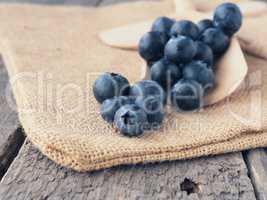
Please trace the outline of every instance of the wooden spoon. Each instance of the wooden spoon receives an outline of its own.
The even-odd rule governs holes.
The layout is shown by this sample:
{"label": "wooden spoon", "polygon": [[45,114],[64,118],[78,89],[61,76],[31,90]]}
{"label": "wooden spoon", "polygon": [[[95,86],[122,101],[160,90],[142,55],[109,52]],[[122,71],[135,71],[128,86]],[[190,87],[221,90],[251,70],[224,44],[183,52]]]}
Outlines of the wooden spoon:
{"label": "wooden spoon", "polygon": [[[244,79],[248,71],[248,67],[246,62],[242,51],[237,38],[233,37],[231,41],[229,48],[225,54],[217,64],[216,67],[216,87],[208,93],[204,100],[205,105],[211,105],[217,102],[222,100],[234,92]],[[100,34],[100,39],[111,46],[126,49],[137,49],[138,43],[143,34],[149,30],[153,21],[147,21],[145,22],[139,23],[114,29]],[[194,21],[198,21],[201,19],[210,17],[208,13],[202,13],[195,11],[189,11],[187,12],[175,17],[177,20],[182,19],[188,19]],[[149,76],[149,70],[147,70],[145,77],[148,78]],[[127,35],[127,37],[124,36]]]}

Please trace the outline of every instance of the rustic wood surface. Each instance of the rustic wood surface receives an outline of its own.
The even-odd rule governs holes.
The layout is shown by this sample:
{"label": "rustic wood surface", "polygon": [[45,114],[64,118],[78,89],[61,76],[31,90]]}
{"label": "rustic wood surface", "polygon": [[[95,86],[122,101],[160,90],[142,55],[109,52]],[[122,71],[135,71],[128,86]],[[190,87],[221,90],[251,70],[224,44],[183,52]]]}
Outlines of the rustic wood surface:
{"label": "rustic wood surface", "polygon": [[257,150],[252,150],[247,152],[245,158],[246,156],[246,159],[251,178],[254,185],[255,192],[258,200],[267,200],[267,149],[255,149]]}
{"label": "rustic wood surface", "polygon": [[183,199],[228,200],[251,200],[255,199],[254,192],[250,180],[247,175],[247,169],[240,153],[196,159],[188,161],[179,161],[166,163],[156,164],[129,166],[125,166],[89,173],[78,173],[57,165],[48,159],[33,147],[31,143],[27,142],[21,150],[17,159],[13,163],[0,186],[0,200],[18,200],[16,199],[34,200],[51,199],[86,200],[106,199],[110,200],[125,199],[177,199],[175,200]]}
{"label": "rustic wood surface", "polygon": [[[14,106],[14,101],[13,97],[12,92],[9,86],[9,79],[7,71],[0,57],[0,179],[6,171],[8,167],[13,160],[22,144],[24,139],[22,132],[16,131],[19,127],[19,123],[15,105]],[[8,97],[9,96],[11,101],[8,101],[6,97],[6,93]]]}
{"label": "rustic wood surface", "polygon": [[[76,200],[85,199],[169,199],[242,199],[251,200],[256,199],[255,195],[242,154],[236,153],[212,157],[208,157],[184,161],[179,161],[167,163],[130,166],[123,166],[105,170],[89,173],[78,173],[60,166],[51,161],[34,148],[28,140],[23,146],[19,154],[0,183],[0,199],[3,200],[23,199],[27,200],[62,199],[74,199]],[[15,131],[19,124],[17,119],[16,111],[6,111],[6,106],[0,109],[0,123],[8,116],[16,116],[16,117],[8,117],[6,122],[14,127],[4,134],[5,141],[0,139],[0,162],[3,163],[8,156],[7,152],[15,146],[17,146],[4,166],[3,173],[16,153],[20,144],[23,140],[23,133],[21,129]],[[247,165],[249,166],[250,172],[258,200],[266,192],[262,188],[264,179],[258,179],[258,177],[264,177],[259,173],[267,173],[266,158],[262,161],[262,150],[257,151],[250,151],[247,155]],[[9,0],[9,2],[26,2],[50,4],[83,5],[101,6],[116,3],[123,0],[24,0]],[[7,74],[4,78],[0,78],[4,83],[0,85],[0,100],[1,98],[2,86],[8,82]],[[5,156],[1,157],[1,152],[6,152]],[[0,0],[0,2],[6,2],[6,0]],[[261,168],[257,168],[261,162]],[[6,71],[2,66],[1,70]],[[256,185],[261,182],[260,186]]]}
{"label": "rustic wood surface", "polygon": [[5,2],[12,3],[18,3],[16,2],[23,3],[31,3],[38,4],[55,5],[63,5],[61,4],[68,5],[73,5],[90,6],[96,6],[103,0],[0,0],[0,4],[2,2],[7,3]]}

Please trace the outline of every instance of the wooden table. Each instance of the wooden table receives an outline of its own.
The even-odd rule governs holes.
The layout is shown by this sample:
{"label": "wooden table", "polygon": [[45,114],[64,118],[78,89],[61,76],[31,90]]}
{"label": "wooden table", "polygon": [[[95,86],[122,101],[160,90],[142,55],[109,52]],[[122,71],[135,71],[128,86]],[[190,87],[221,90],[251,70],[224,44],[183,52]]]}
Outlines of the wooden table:
{"label": "wooden table", "polygon": [[[24,141],[25,137],[17,116],[16,110],[11,110],[8,105],[5,96],[5,91],[13,92],[8,89],[8,77],[4,63],[0,62],[0,162],[0,179],[2,178],[0,185],[0,200],[58,200],[65,199],[69,200],[106,199],[110,200],[125,199],[186,199],[204,199],[210,200],[215,199],[230,200],[235,199],[252,200],[256,199],[263,200],[267,200],[267,149],[260,149],[239,153],[234,153],[217,156],[201,158],[183,161],[167,162],[155,164],[128,166],[124,166],[88,173],[78,173],[57,165],[39,152],[27,139]],[[26,2],[48,4],[63,4],[72,5],[101,6],[118,2],[121,0],[25,0],[9,0],[9,2]]]}

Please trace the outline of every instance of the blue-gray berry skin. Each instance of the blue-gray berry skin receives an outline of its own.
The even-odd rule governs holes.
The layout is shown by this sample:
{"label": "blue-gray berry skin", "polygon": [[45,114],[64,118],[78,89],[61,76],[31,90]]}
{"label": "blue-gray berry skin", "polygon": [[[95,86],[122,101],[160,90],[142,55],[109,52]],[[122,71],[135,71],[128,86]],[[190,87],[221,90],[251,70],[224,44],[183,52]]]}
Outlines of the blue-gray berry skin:
{"label": "blue-gray berry skin", "polygon": [[214,87],[215,83],[215,77],[213,72],[211,68],[208,68],[206,64],[200,61],[196,61],[198,62],[193,62],[186,65],[183,70],[183,78],[193,80],[201,84],[201,85],[205,92]]}
{"label": "blue-gray berry skin", "polygon": [[173,25],[175,21],[174,20],[164,16],[162,17],[158,17],[154,22],[152,25],[151,31],[154,31],[159,32],[166,35],[166,36],[170,37],[170,32],[171,28]]}
{"label": "blue-gray berry skin", "polygon": [[209,66],[212,66],[214,61],[214,58],[212,50],[209,46],[204,43],[200,41],[196,41],[196,47],[197,51],[195,56],[194,59],[195,60],[199,60],[205,63]]}
{"label": "blue-gray berry skin", "polygon": [[187,80],[183,79],[174,85],[171,94],[171,98],[172,106],[179,112],[187,112],[196,111],[203,107],[203,89],[201,85],[197,82],[193,80]]}
{"label": "blue-gray berry skin", "polygon": [[145,127],[147,123],[147,116],[144,110],[135,105],[128,105],[121,107],[116,113],[114,122],[116,127],[123,135],[131,137],[139,136],[139,135],[143,134]]}
{"label": "blue-gray berry skin", "polygon": [[155,31],[151,31],[151,32],[146,33],[141,39],[139,42],[139,53],[142,58],[148,62],[151,62],[156,61],[162,58],[164,53],[164,47],[167,40],[166,36],[165,35]]}
{"label": "blue-gray berry skin", "polygon": [[155,81],[165,89],[165,90],[170,88],[180,79],[182,74],[180,68],[175,64],[171,62],[166,59],[162,59],[152,65],[150,73],[151,73],[151,80]]}
{"label": "blue-gray berry skin", "polygon": [[182,35],[183,36],[189,37],[194,40],[197,39],[197,38],[199,34],[199,30],[197,26],[197,25],[192,22],[188,20],[182,20],[175,22],[172,27],[170,33],[172,37],[177,37]]}
{"label": "blue-gray berry skin", "polygon": [[180,36],[176,38],[171,38],[168,42],[165,47],[165,57],[172,62],[177,63],[175,64],[179,65],[182,63],[186,63],[191,61],[195,55],[197,50],[196,51],[196,46],[193,40],[187,37],[181,36]]}
{"label": "blue-gray berry skin", "polygon": [[212,20],[208,19],[204,19],[200,21],[199,21],[197,25],[199,30],[199,31],[200,36],[203,32],[209,28],[214,28],[214,24]]}
{"label": "blue-gray berry skin", "polygon": [[225,53],[229,46],[230,42],[230,40],[228,36],[222,31],[218,28],[209,28],[202,34],[200,40],[206,44],[212,49],[213,53],[217,55],[221,55]]}
{"label": "blue-gray berry skin", "polygon": [[119,96],[121,97],[114,97],[110,99],[105,100],[102,104],[101,107],[100,113],[103,119],[109,123],[113,123],[114,122],[114,118],[115,114],[119,108],[125,105],[128,105],[135,104],[135,98],[128,97],[124,96]]}
{"label": "blue-gray berry skin", "polygon": [[116,96],[127,95],[129,94],[129,90],[130,86],[128,81],[126,78],[119,74],[113,73],[104,73],[98,77],[94,83],[93,88],[93,92],[96,99],[99,103],[101,103],[108,99],[112,98]]}
{"label": "blue-gray berry skin", "polygon": [[158,128],[161,124],[164,118],[164,106],[161,99],[157,96],[153,96],[141,97],[141,96],[136,98],[136,105],[143,109],[146,112],[148,121],[149,124],[153,124],[154,127],[158,126]]}
{"label": "blue-gray berry skin", "polygon": [[160,98],[162,100],[163,104],[166,104],[167,99],[166,94],[161,86],[156,82],[152,80],[144,80],[136,83],[131,87],[130,92],[130,96],[135,97],[143,97],[145,98],[149,96],[156,96]]}
{"label": "blue-gray berry skin", "polygon": [[216,26],[220,28],[223,32],[229,36],[231,36],[235,34],[240,28],[242,24],[242,19],[243,17],[241,12],[238,6],[232,3],[226,3],[219,5],[216,9],[214,15],[214,22]]}

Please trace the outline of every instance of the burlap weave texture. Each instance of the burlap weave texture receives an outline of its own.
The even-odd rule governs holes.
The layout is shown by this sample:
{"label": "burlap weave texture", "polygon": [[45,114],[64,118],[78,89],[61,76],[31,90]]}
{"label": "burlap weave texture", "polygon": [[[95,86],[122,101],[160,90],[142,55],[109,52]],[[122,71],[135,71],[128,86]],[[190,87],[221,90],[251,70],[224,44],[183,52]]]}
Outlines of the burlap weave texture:
{"label": "burlap weave texture", "polygon": [[101,8],[59,7],[24,5],[0,5],[0,12],[0,44],[0,48],[8,70],[18,108],[20,120],[28,137],[43,153],[56,162],[79,171],[95,170],[122,164],[129,164],[190,158],[199,156],[229,152],[258,147],[267,146],[267,135],[264,131],[267,127],[267,61],[249,56],[247,56],[250,73],[244,85],[231,97],[198,113],[182,114],[168,110],[163,126],[160,130],[146,134],[139,138],[128,138],[122,136],[102,120],[99,114],[99,107],[92,94],[92,84],[98,74],[107,71],[117,72],[127,76],[132,83],[140,79],[142,75],[142,61],[135,51],[128,51],[107,47],[98,40],[97,33],[103,30],[125,24],[152,18],[170,13],[173,9],[171,4],[167,1],[161,2],[140,2]]}

